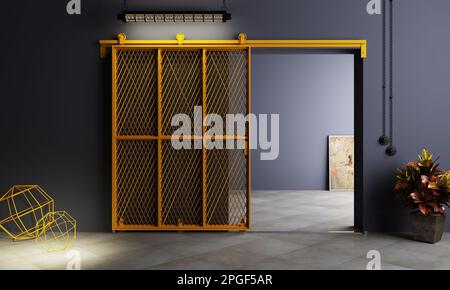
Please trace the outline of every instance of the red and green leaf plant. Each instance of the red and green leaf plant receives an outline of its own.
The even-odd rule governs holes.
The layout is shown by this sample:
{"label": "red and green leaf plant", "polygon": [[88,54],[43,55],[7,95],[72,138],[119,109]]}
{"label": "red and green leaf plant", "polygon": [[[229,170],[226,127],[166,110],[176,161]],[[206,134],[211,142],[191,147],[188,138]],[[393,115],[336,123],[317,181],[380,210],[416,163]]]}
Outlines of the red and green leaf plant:
{"label": "red and green leaf plant", "polygon": [[433,161],[433,155],[425,149],[423,149],[417,162],[410,161],[404,169],[398,168],[397,182],[395,186],[396,193],[396,197],[402,200],[405,206],[413,210],[419,210],[423,215],[438,214],[446,215],[446,207],[450,201],[450,171],[446,172],[441,171],[437,162],[438,158]]}

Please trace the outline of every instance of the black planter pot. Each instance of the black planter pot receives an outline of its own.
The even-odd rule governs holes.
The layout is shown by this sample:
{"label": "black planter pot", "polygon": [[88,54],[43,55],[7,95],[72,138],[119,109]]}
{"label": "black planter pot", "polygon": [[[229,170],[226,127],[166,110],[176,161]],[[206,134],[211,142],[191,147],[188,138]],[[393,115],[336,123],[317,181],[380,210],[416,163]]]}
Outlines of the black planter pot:
{"label": "black planter pot", "polygon": [[420,212],[411,213],[412,232],[414,240],[429,243],[435,243],[441,240],[443,234],[445,222],[445,216],[438,214],[424,215]]}

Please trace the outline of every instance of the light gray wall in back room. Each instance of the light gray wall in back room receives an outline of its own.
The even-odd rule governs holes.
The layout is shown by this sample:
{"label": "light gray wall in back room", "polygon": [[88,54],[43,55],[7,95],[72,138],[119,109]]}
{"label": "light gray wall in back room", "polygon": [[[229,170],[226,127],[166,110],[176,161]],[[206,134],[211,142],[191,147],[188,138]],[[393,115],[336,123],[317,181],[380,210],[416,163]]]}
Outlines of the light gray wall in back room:
{"label": "light gray wall in back room", "polygon": [[280,149],[278,159],[271,161],[261,161],[260,156],[261,151],[257,150],[252,153],[252,185],[253,189],[290,190],[296,189],[321,190],[328,189],[328,135],[352,135],[354,119],[354,55],[306,52],[302,50],[266,49],[253,49],[252,54],[252,111],[256,114],[279,114],[280,122]]}

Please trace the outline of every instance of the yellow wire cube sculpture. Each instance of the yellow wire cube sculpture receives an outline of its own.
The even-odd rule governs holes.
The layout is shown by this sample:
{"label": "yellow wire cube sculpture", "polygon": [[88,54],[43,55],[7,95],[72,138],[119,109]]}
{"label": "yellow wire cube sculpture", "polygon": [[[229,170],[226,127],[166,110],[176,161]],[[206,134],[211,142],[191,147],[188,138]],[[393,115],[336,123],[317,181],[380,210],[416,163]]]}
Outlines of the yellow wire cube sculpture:
{"label": "yellow wire cube sculpture", "polygon": [[49,252],[67,249],[76,238],[76,220],[64,211],[54,211],[54,201],[39,185],[14,185],[11,189],[0,198],[0,229],[2,229],[16,241],[21,240],[35,239],[46,247]]}
{"label": "yellow wire cube sculpture", "polygon": [[39,233],[37,238],[37,242],[43,245],[50,252],[58,251],[62,251],[68,248],[76,239],[76,222],[74,218],[70,216],[67,212],[63,211],[58,211],[54,212],[49,212],[40,220],[38,222],[37,228],[41,229]]}
{"label": "yellow wire cube sculpture", "polygon": [[37,185],[15,185],[6,193],[0,198],[0,228],[2,229],[15,240],[24,240],[37,238],[42,229],[43,225],[38,223],[46,214],[54,211],[54,201],[42,188]]}

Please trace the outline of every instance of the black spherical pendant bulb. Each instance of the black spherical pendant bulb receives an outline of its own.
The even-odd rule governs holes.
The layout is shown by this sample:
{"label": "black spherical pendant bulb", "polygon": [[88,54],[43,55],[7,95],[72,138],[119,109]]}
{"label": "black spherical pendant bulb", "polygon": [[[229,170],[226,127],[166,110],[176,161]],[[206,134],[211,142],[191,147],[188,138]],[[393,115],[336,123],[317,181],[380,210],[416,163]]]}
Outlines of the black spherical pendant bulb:
{"label": "black spherical pendant bulb", "polygon": [[385,135],[383,135],[379,137],[378,141],[381,145],[385,146],[389,144],[390,140],[391,139],[387,136]]}
{"label": "black spherical pendant bulb", "polygon": [[386,150],[386,154],[390,156],[392,156],[396,155],[397,151],[396,147],[395,147],[391,145],[387,147]]}

